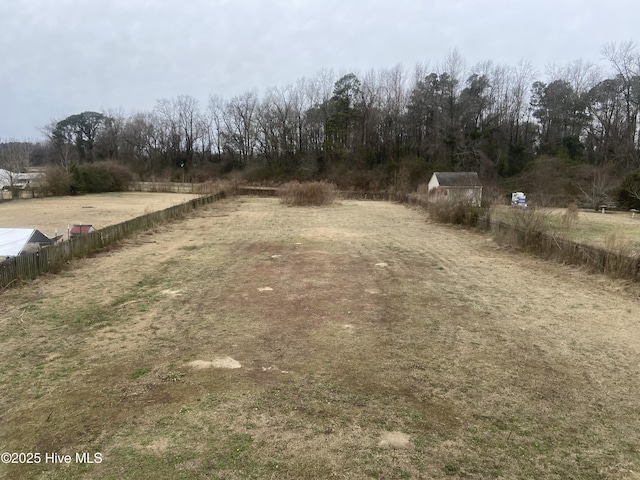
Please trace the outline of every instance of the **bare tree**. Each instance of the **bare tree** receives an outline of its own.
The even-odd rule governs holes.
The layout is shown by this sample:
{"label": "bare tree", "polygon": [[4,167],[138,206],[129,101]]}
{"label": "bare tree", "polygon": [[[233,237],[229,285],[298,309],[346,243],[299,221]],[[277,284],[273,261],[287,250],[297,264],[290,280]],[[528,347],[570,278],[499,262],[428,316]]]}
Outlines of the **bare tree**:
{"label": "bare tree", "polygon": [[258,105],[258,97],[256,91],[248,91],[233,98],[226,104],[224,117],[225,127],[225,148],[239,155],[241,165],[246,165],[247,161],[253,156],[257,141],[256,134],[256,112]]}
{"label": "bare tree", "polygon": [[193,97],[186,95],[177,96],[176,102],[179,116],[179,124],[183,134],[183,147],[186,158],[185,159],[188,164],[192,165],[194,161],[194,155],[195,147],[201,136],[201,117],[199,111],[198,101]]}
{"label": "bare tree", "polygon": [[290,163],[292,162],[298,150],[296,130],[297,130],[295,106],[295,89],[290,85],[283,88],[275,88],[269,89],[260,109],[258,120],[261,129],[263,144],[280,160]]}
{"label": "bare tree", "polygon": [[73,133],[67,130],[68,138],[60,138],[60,131],[56,129],[59,121],[54,119],[48,124],[41,128],[41,132],[46,136],[50,150],[54,156],[56,164],[63,168],[66,173],[70,173],[72,166],[78,163],[79,159],[77,150],[73,142]]}
{"label": "bare tree", "polygon": [[[441,73],[449,75],[453,79],[458,81],[466,75],[466,62],[457,49],[454,49],[446,56],[441,65],[440,68]],[[452,92],[452,94],[459,93],[457,92]]]}
{"label": "bare tree", "polygon": [[268,90],[266,96],[263,100],[257,107],[256,116],[256,142],[259,155],[271,165],[275,165],[279,162],[281,154],[281,144],[286,143],[286,132],[281,129],[277,118],[276,107],[275,103],[278,102],[272,90]]}
{"label": "bare tree", "polygon": [[600,67],[592,63],[579,59],[560,66],[554,64],[547,66],[547,76],[552,79],[563,80],[570,84],[576,93],[583,94],[587,92],[602,80],[602,71]]}
{"label": "bare tree", "polygon": [[590,185],[583,187],[579,187],[583,195],[585,205],[596,210],[603,206],[612,206],[615,202],[610,194],[619,183],[614,173],[615,169],[615,165],[601,165],[592,167]]}
{"label": "bare tree", "polygon": [[408,92],[408,86],[407,73],[402,65],[397,65],[389,70],[383,70],[378,74],[380,89],[380,103],[381,115],[379,127],[380,133],[380,144],[379,149],[384,152],[387,157],[393,160],[398,160],[403,151],[402,139],[403,131],[403,124],[402,119],[407,107],[409,97]]}
{"label": "bare tree", "polygon": [[301,156],[305,154],[308,148],[308,143],[304,134],[306,127],[306,112],[311,105],[306,92],[305,80],[301,78],[292,89],[291,94],[291,99],[292,115],[294,124],[296,140],[295,141],[298,152]]}
{"label": "bare tree", "polygon": [[122,138],[122,156],[135,164],[140,174],[144,174],[146,170],[162,164],[163,154],[162,148],[163,146],[162,140],[163,136],[160,126],[162,122],[156,113],[150,112],[139,112],[129,117],[124,124],[121,136]]}
{"label": "bare tree", "polygon": [[175,164],[179,156],[181,139],[178,124],[177,114],[173,107],[172,101],[168,99],[157,100],[154,112],[157,120],[156,125],[156,137],[162,157],[162,164],[169,165]]}
{"label": "bare tree", "polygon": [[57,156],[59,164],[67,173],[71,172],[72,167],[78,163],[78,159],[77,150],[71,145],[67,143],[63,143],[57,150]]}
{"label": "bare tree", "polygon": [[223,98],[218,95],[211,95],[207,107],[207,113],[208,123],[210,126],[209,132],[211,146],[215,145],[215,151],[218,156],[221,156],[223,152],[223,133],[225,124],[224,119],[225,103]]}
{"label": "bare tree", "polygon": [[640,55],[637,51],[634,43],[630,41],[619,44],[607,44],[603,49],[603,53],[613,66],[622,84],[622,93],[624,100],[625,121],[624,124],[624,138],[628,146],[628,155],[633,158],[634,167],[640,162],[639,155],[637,149],[637,143],[640,135],[638,129],[640,110]]}
{"label": "bare tree", "polygon": [[33,149],[33,144],[26,142],[21,142],[14,140],[10,140],[0,144],[0,188],[5,187],[13,191],[20,186],[28,185],[28,180],[23,181],[27,172],[29,165],[31,152]]}
{"label": "bare tree", "polygon": [[326,134],[325,127],[331,114],[330,102],[333,92],[336,77],[334,72],[330,69],[319,70],[313,77],[299,82],[300,97],[302,106],[300,110],[304,111],[305,131],[305,137],[304,141],[305,149],[311,151],[316,155],[321,157],[323,148],[326,138]]}
{"label": "bare tree", "polygon": [[103,112],[104,120],[103,126],[98,132],[96,140],[96,146],[97,156],[101,158],[116,159],[120,158],[120,152],[123,142],[123,131],[126,120],[126,116],[122,110],[108,110]]}

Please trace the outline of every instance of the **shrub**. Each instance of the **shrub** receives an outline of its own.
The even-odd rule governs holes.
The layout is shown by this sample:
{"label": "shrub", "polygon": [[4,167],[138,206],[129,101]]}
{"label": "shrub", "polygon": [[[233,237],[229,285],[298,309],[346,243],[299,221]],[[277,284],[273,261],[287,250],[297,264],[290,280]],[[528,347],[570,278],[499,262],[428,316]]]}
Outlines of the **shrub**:
{"label": "shrub", "polygon": [[514,243],[519,247],[526,251],[539,251],[543,235],[549,232],[551,228],[551,212],[530,207],[527,209],[513,208],[509,209],[509,213],[506,220],[509,225],[513,228],[512,234],[516,236]]}
{"label": "shrub", "polygon": [[290,206],[317,206],[328,205],[334,202],[336,195],[336,185],[325,182],[310,182],[302,183],[295,181],[284,185],[280,192],[281,202]]}
{"label": "shrub", "polygon": [[69,195],[73,181],[72,175],[62,166],[51,166],[46,169],[44,185],[41,187],[46,194],[57,196]]}
{"label": "shrub", "polygon": [[416,190],[419,186],[421,182],[427,182],[432,172],[432,166],[423,159],[416,157],[407,157],[402,159],[399,163],[389,165],[389,175],[390,185],[387,190],[390,199],[398,201],[408,201],[409,193]]}
{"label": "shrub", "polygon": [[618,194],[618,199],[622,207],[629,209],[635,209],[640,210],[640,169],[629,174],[624,180]]}
{"label": "shrub", "polygon": [[579,213],[578,206],[573,202],[565,211],[562,217],[561,222],[562,230],[567,233],[571,231],[578,219]]}
{"label": "shrub", "polygon": [[467,200],[457,200],[455,201],[447,201],[429,202],[427,207],[430,218],[435,221],[441,223],[471,226],[477,225],[482,209],[471,205]]}
{"label": "shrub", "polygon": [[605,273],[614,278],[635,278],[638,274],[636,270],[638,263],[638,255],[634,250],[633,245],[621,239],[615,233],[608,236],[605,240],[605,247],[607,254],[604,259],[604,269]]}
{"label": "shrub", "polygon": [[127,191],[131,183],[135,180],[135,176],[130,169],[123,165],[113,162],[101,162],[99,165],[112,177],[112,191]]}
{"label": "shrub", "polygon": [[133,174],[124,166],[111,162],[103,162],[99,163],[85,164],[76,166],[72,169],[73,177],[73,189],[89,193],[97,193],[119,191],[124,191],[128,190],[129,184],[133,179]]}
{"label": "shrub", "polygon": [[550,230],[551,224],[551,211],[538,209],[534,207],[530,207],[526,209],[516,208],[509,208],[507,218],[508,223],[519,230],[530,232],[546,232]]}

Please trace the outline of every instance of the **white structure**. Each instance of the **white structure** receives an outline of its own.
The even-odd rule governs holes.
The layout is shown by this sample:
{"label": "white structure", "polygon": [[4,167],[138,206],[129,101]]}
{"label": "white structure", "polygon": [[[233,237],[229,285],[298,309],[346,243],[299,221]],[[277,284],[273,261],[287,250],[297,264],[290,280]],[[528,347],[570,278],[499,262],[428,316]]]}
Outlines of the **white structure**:
{"label": "white structure", "polygon": [[476,172],[434,172],[427,186],[429,202],[447,201],[451,202],[458,201],[463,201],[468,202],[473,206],[481,207],[482,193],[482,186]]}
{"label": "white structure", "polygon": [[16,175],[11,172],[7,171],[9,170],[0,169],[0,189],[4,188],[8,188],[11,184],[11,180],[13,175]]}
{"label": "white structure", "polygon": [[520,208],[526,209],[527,207],[527,202],[525,194],[522,192],[513,192],[512,194],[511,201],[511,205]]}
{"label": "white structure", "polygon": [[12,228],[0,228],[0,258],[7,257],[17,256],[24,253],[38,249],[39,247],[52,244],[54,241],[36,229]]}
{"label": "white structure", "polygon": [[24,189],[28,187],[34,187],[39,185],[45,177],[42,173],[15,173],[4,169],[0,169],[0,189],[8,189],[12,187],[20,189]]}

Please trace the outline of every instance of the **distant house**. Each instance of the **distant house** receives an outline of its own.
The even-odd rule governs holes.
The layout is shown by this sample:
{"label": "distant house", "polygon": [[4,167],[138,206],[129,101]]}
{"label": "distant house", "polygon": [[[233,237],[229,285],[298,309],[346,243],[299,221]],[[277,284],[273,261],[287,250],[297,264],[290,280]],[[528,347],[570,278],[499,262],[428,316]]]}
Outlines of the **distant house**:
{"label": "distant house", "polygon": [[40,186],[44,178],[44,174],[36,172],[32,173],[16,173],[8,170],[0,169],[0,189],[7,190],[14,188],[22,190],[31,187],[35,187]]}
{"label": "distant house", "polygon": [[14,186],[20,189],[32,188],[36,187],[41,186],[45,178],[44,174],[40,173],[17,173],[15,179]]}
{"label": "distant house", "polygon": [[69,238],[72,238],[87,234],[92,232],[96,230],[95,229],[92,225],[78,224],[74,224],[69,231]]}
{"label": "distant house", "polygon": [[427,186],[429,202],[448,201],[467,201],[473,206],[481,206],[482,194],[482,186],[476,172],[434,172]]}
{"label": "distant house", "polygon": [[0,168],[0,189],[8,189],[11,185],[12,183],[13,173],[7,170],[3,169]]}
{"label": "distant house", "polygon": [[11,257],[16,256],[36,250],[43,246],[54,244],[54,240],[48,237],[38,230],[34,229],[14,228],[0,228],[0,258],[5,257]]}

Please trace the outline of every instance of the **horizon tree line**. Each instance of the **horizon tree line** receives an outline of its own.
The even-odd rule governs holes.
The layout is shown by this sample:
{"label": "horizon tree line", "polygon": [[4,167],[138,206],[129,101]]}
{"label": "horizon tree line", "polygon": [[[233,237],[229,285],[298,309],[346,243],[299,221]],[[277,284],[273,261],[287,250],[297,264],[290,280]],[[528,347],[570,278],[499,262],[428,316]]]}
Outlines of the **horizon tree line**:
{"label": "horizon tree line", "polygon": [[[198,171],[224,173],[235,169],[264,168],[272,172],[297,172],[311,177],[337,170],[380,170],[392,173],[407,161],[447,170],[473,170],[507,177],[519,174],[539,156],[555,156],[569,161],[599,166],[610,165],[621,175],[640,168],[640,55],[632,42],[605,45],[603,52],[612,70],[605,74],[601,68],[581,60],[548,69],[549,82],[538,81],[530,64],[524,62],[512,67],[486,62],[467,68],[464,60],[455,50],[437,67],[418,64],[411,71],[401,66],[370,71],[360,76],[350,72],[339,77],[331,70],[324,70],[287,86],[268,88],[261,97],[254,89],[228,99],[212,94],[204,105],[189,94],[157,100],[154,110],[127,115],[117,111],[75,113],[42,128],[48,141],[28,148],[28,163],[35,165],[58,164],[68,170],[78,164],[107,159],[123,163],[143,178],[169,170],[181,171],[183,176],[194,176]],[[26,150],[11,146],[29,142],[0,142],[0,166],[16,164],[14,152]]]}

